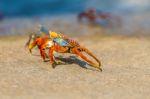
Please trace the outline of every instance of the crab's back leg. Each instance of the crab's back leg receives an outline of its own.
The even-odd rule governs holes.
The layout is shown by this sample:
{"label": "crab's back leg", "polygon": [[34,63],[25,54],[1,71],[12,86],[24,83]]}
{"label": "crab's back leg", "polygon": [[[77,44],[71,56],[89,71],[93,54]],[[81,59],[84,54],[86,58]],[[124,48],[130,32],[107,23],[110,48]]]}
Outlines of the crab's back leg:
{"label": "crab's back leg", "polygon": [[86,55],[82,54],[81,50],[78,49],[80,48],[73,48],[72,51],[73,53],[79,56],[86,61],[92,65],[92,66],[101,70],[100,65],[99,63],[98,65],[96,64],[85,56]]}
{"label": "crab's back leg", "polygon": [[99,64],[101,67],[101,62],[91,53],[88,49],[80,47],[79,49],[80,51],[84,51],[85,52],[96,60]]}

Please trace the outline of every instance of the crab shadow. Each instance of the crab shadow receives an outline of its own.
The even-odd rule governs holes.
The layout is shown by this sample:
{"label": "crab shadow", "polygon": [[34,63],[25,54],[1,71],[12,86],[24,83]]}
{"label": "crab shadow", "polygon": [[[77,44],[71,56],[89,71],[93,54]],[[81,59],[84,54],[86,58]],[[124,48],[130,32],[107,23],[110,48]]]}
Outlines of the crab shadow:
{"label": "crab shadow", "polygon": [[72,64],[76,64],[85,69],[89,69],[87,67],[88,64],[84,61],[80,60],[76,57],[75,56],[71,56],[69,57],[65,58],[67,57],[63,58],[65,57],[55,57],[56,59],[61,61],[64,62],[64,65]]}
{"label": "crab shadow", "polygon": [[42,55],[32,54],[30,55],[35,56],[40,56]]}
{"label": "crab shadow", "polygon": [[[57,57],[59,56],[55,57],[55,59],[60,61],[64,63],[57,64],[57,66],[56,67],[60,65],[65,65],[72,64],[76,64],[81,67],[85,69],[92,70],[93,71],[97,71],[97,70],[90,68],[88,68],[92,66],[86,62],[79,59],[75,56],[63,57]],[[31,54],[34,56],[39,56],[41,55]],[[43,61],[45,62],[49,62],[49,60],[50,59]],[[46,56],[46,58],[48,58],[50,57]]]}
{"label": "crab shadow", "polygon": [[[96,71],[100,72],[100,71],[94,68],[89,64],[86,62],[79,59],[75,56],[68,56],[70,57],[65,58],[67,57],[55,57],[56,59],[61,61],[65,63],[63,65],[74,64],[76,64],[85,69],[92,70],[92,71]],[[62,65],[63,64],[60,64],[58,65]]]}

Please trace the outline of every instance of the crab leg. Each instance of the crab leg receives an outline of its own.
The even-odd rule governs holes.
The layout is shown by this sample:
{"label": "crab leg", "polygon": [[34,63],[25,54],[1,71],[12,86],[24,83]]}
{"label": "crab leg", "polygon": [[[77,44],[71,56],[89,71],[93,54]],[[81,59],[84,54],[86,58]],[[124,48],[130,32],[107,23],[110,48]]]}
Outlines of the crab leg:
{"label": "crab leg", "polygon": [[49,50],[49,52],[50,64],[53,64],[54,60],[53,56],[54,46],[52,46]]}
{"label": "crab leg", "polygon": [[[83,59],[90,63],[92,66],[100,70],[103,70],[100,68],[100,64],[98,64],[98,65],[93,62],[80,52],[82,51],[82,50],[78,48],[73,48],[72,50],[74,54],[76,54],[82,58]],[[91,56],[95,59],[95,55],[94,58],[93,56],[90,52],[91,55],[89,56]],[[88,54],[90,53],[88,52],[87,50]],[[96,60],[98,60],[97,57]],[[84,50],[86,49],[82,49]],[[85,51],[85,52],[86,52],[87,51]]]}
{"label": "crab leg", "polygon": [[49,53],[50,63],[54,69],[58,63],[59,65],[59,62],[56,62],[54,55],[53,56],[54,51],[57,51],[58,49],[54,44],[51,48],[50,46]]}
{"label": "crab leg", "polygon": [[96,60],[99,64],[99,66],[101,66],[101,62],[91,53],[88,49],[84,48],[80,48],[80,51],[84,51],[85,52]]}
{"label": "crab leg", "polygon": [[44,48],[40,48],[39,47],[41,56],[43,59],[44,62],[46,57],[45,49]]}

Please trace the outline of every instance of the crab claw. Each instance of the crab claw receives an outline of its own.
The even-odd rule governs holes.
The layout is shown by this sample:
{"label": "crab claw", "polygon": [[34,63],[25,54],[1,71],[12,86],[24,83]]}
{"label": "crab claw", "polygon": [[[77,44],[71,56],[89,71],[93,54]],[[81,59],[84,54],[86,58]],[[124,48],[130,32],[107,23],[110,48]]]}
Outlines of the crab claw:
{"label": "crab claw", "polygon": [[93,64],[92,66],[96,68],[97,69],[102,72],[102,68],[100,66],[102,65],[98,64]]}
{"label": "crab claw", "polygon": [[101,63],[100,61],[99,64],[99,69],[102,73]]}

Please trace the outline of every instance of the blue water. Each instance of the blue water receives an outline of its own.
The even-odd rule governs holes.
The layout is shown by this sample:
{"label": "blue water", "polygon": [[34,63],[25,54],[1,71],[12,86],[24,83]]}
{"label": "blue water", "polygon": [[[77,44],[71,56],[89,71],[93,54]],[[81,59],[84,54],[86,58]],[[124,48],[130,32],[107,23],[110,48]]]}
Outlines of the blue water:
{"label": "blue water", "polygon": [[14,16],[33,16],[50,15],[64,14],[71,13],[78,13],[83,10],[89,7],[95,7],[102,10],[111,11],[116,11],[120,12],[125,11],[123,12],[130,11],[135,11],[135,10],[139,11],[150,10],[150,1],[148,0],[0,0],[0,10],[3,15],[11,17]]}

